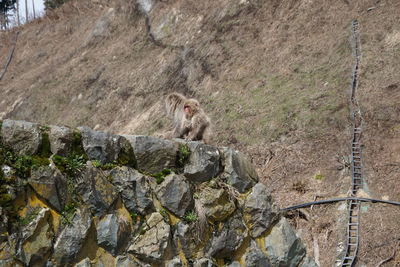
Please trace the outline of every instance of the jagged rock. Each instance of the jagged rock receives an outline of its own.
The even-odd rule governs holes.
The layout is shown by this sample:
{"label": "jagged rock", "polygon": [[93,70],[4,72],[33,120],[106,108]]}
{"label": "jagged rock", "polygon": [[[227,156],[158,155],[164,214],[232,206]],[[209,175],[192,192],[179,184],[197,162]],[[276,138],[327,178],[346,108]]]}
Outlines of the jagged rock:
{"label": "jagged rock", "polygon": [[130,232],[130,228],[128,222],[124,220],[120,219],[114,214],[108,214],[102,218],[99,222],[97,226],[97,242],[99,246],[103,248],[114,256],[116,256],[118,252],[124,245],[128,239]]}
{"label": "jagged rock", "polygon": [[236,208],[234,202],[230,200],[227,192],[223,189],[216,189],[207,187],[199,193],[199,199],[201,203],[202,203],[205,209],[206,215],[211,222],[222,221],[228,217],[234,212]]}
{"label": "jagged rock", "polygon": [[112,178],[113,183],[121,194],[125,205],[128,210],[136,213],[145,214],[151,211],[155,211],[152,197],[151,188],[149,184],[148,179],[144,175],[133,169],[125,166],[119,167],[113,169],[110,174]]}
{"label": "jagged rock", "polygon": [[78,209],[74,216],[72,220],[72,224],[66,226],[57,238],[54,245],[53,259],[57,266],[65,266],[70,264],[74,260],[81,248],[85,239],[86,239],[88,233],[92,222],[91,216],[89,211],[84,209]]}
{"label": "jagged rock", "polygon": [[89,161],[84,172],[80,174],[80,178],[76,188],[77,192],[81,197],[84,203],[88,206],[92,213],[96,216],[100,216],[106,212],[113,202],[117,199],[118,195],[117,191],[102,171],[93,167]]}
{"label": "jagged rock", "polygon": [[263,253],[254,240],[251,240],[250,247],[246,249],[245,256],[245,260],[246,266],[257,267],[267,267],[271,266],[268,257]]}
{"label": "jagged rock", "polygon": [[156,173],[161,171],[164,169],[170,169],[176,167],[177,156],[178,148],[178,143],[169,140],[159,139],[154,137],[148,136],[123,136],[128,139],[132,146],[136,157],[138,169],[145,172],[150,173]]}
{"label": "jagged rock", "polygon": [[166,265],[166,267],[182,267],[183,265],[180,259],[176,257],[176,258],[173,259],[169,261]]}
{"label": "jagged rock", "polygon": [[229,265],[226,266],[231,267],[241,267],[241,266],[240,262],[236,261],[231,262]]}
{"label": "jagged rock", "polygon": [[17,258],[23,262],[27,265],[31,266],[31,262],[38,260],[43,260],[46,255],[52,248],[52,241],[54,234],[51,226],[49,222],[50,213],[50,209],[45,208],[40,210],[37,216],[24,228],[22,232],[22,236],[20,240],[20,246],[17,253]]}
{"label": "jagged rock", "polygon": [[139,5],[140,10],[146,14],[148,14],[151,10],[154,4],[153,0],[138,0],[137,2]]}
{"label": "jagged rock", "polygon": [[128,252],[130,252],[137,256],[140,259],[154,263],[160,263],[162,260],[165,252],[170,242],[170,225],[163,220],[163,216],[159,213],[156,212],[151,214],[150,218],[147,221],[147,227],[143,230],[147,231],[144,234],[137,236],[132,245],[129,247]]}
{"label": "jagged rock", "polygon": [[73,266],[75,267],[91,267],[91,263],[89,258],[86,258],[84,259],[78,263]]}
{"label": "jagged rock", "polygon": [[16,121],[7,119],[3,121],[1,129],[1,134],[4,145],[12,149],[15,154],[19,156],[29,155],[33,155],[38,152],[39,147],[42,141],[42,137],[39,129],[39,125],[37,124],[24,121]]}
{"label": "jagged rock", "polygon": [[86,153],[90,160],[98,160],[103,164],[122,160],[125,161],[120,163],[134,167],[136,166],[136,161],[133,150],[129,142],[125,137],[117,135],[113,135],[109,133],[95,131],[87,127],[77,127],[81,131],[82,137],[82,141],[83,147]]}
{"label": "jagged rock", "polygon": [[116,257],[115,264],[116,267],[151,267],[151,265],[142,263],[137,261],[133,259],[128,255],[129,256],[120,256]]}
{"label": "jagged rock", "polygon": [[217,265],[213,263],[213,261],[207,258],[202,258],[197,260],[196,260],[193,265],[193,267],[216,267]]}
{"label": "jagged rock", "polygon": [[194,202],[190,188],[189,184],[184,177],[174,174],[169,174],[157,189],[156,194],[162,205],[169,210],[178,216],[183,217],[187,211],[193,208]]}
{"label": "jagged rock", "polygon": [[74,143],[74,138],[75,138],[73,130],[69,128],[62,126],[61,127],[55,126],[50,126],[49,138],[50,144],[50,149],[53,155],[54,154],[60,155],[62,156],[66,156],[72,152]]}
{"label": "jagged rock", "polygon": [[207,181],[218,175],[221,171],[220,156],[219,150],[217,148],[198,142],[188,142],[187,144],[190,150],[190,154],[189,161],[184,167],[184,174],[190,181],[197,182],[202,182]]}
{"label": "jagged rock", "polygon": [[223,148],[222,150],[224,169],[223,177],[225,177],[228,183],[237,189],[240,193],[244,193],[250,189],[259,179],[258,175],[254,167],[248,159],[241,153],[237,151],[233,150],[229,148]]}
{"label": "jagged rock", "polygon": [[227,220],[224,225],[221,231],[214,233],[214,236],[211,241],[207,254],[214,258],[231,258],[236,250],[239,248],[243,241],[248,235],[247,230],[241,218],[238,214],[234,214],[236,215]]}
{"label": "jagged rock", "polygon": [[46,200],[50,205],[60,212],[63,210],[67,199],[67,183],[66,179],[57,168],[50,166],[40,166],[37,168],[31,170],[31,176],[28,180],[28,182],[39,196]]}
{"label": "jagged rock", "polygon": [[302,267],[319,267],[319,265],[314,261],[315,260],[309,257],[306,257],[303,261],[299,266]]}
{"label": "jagged rock", "polygon": [[185,257],[189,259],[191,258],[195,258],[198,251],[198,249],[199,243],[196,235],[198,230],[199,230],[196,223],[187,224],[181,221],[179,221],[176,225],[175,227],[174,238],[173,240],[176,247],[181,247],[182,250],[185,255]]}
{"label": "jagged rock", "polygon": [[244,204],[244,218],[248,226],[252,237],[258,237],[264,233],[279,217],[279,212],[277,208],[273,203],[270,193],[264,184],[258,183],[253,188],[251,193],[247,197]]}
{"label": "jagged rock", "polygon": [[298,266],[301,261],[306,253],[305,247],[285,218],[281,218],[281,219],[272,229],[270,234],[264,239],[265,243],[265,247],[268,252],[268,256],[272,266]]}

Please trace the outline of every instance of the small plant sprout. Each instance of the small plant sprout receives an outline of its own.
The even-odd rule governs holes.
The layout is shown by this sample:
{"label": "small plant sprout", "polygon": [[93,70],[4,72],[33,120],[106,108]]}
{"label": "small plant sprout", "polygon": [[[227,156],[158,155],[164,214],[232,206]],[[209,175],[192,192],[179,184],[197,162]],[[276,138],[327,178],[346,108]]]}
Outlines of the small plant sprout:
{"label": "small plant sprout", "polygon": [[184,219],[187,223],[191,223],[197,221],[198,218],[196,212],[192,211],[189,211],[185,214]]}

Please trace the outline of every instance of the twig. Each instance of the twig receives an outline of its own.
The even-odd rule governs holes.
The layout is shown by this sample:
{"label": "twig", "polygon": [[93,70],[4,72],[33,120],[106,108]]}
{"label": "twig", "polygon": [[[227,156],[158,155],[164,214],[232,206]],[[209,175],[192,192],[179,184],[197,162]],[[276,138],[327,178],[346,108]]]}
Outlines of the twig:
{"label": "twig", "polygon": [[14,38],[14,42],[13,47],[10,52],[8,57],[7,61],[3,70],[0,74],[0,79],[1,81],[3,77],[6,72],[9,65],[13,56],[14,51],[16,46],[17,38],[19,34],[19,31],[17,31]]}
{"label": "twig", "polygon": [[379,267],[383,265],[383,264],[388,262],[394,259],[396,254],[396,251],[400,243],[400,242],[397,242],[394,248],[393,252],[391,256],[379,262],[376,266],[377,267]]}

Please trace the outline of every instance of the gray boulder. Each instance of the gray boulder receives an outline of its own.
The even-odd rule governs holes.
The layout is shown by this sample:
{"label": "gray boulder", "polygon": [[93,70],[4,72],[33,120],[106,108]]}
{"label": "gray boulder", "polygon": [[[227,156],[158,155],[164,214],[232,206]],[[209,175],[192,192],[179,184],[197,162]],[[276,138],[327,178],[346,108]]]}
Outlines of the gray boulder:
{"label": "gray boulder", "polygon": [[85,170],[81,173],[77,182],[76,191],[81,197],[84,203],[88,206],[92,213],[96,216],[100,216],[106,212],[111,205],[118,197],[118,193],[103,171],[100,170],[93,167],[89,161]]}
{"label": "gray boulder", "polygon": [[191,181],[198,183],[207,181],[217,176],[221,172],[220,154],[218,149],[212,146],[207,145],[199,142],[188,142],[187,144],[190,150],[189,162],[184,166],[184,175]]}
{"label": "gray boulder", "polygon": [[246,251],[245,256],[245,260],[246,266],[251,267],[267,267],[271,266],[268,258],[257,245],[255,241],[251,239],[251,243],[250,246]]}
{"label": "gray boulder", "polygon": [[97,242],[99,246],[103,248],[115,257],[122,247],[123,248],[127,241],[130,234],[130,227],[128,223],[124,220],[119,219],[117,215],[113,214],[108,214],[102,218],[99,222],[97,226]]}
{"label": "gray boulder", "polygon": [[117,256],[115,260],[115,266],[118,267],[151,267],[151,265],[150,264],[146,264],[139,262],[128,255],[129,256]]}
{"label": "gray boulder", "polygon": [[175,168],[176,166],[178,147],[178,143],[168,140],[161,139],[149,136],[145,136],[123,135],[130,143],[133,148],[136,157],[138,169],[141,171],[153,174],[161,171],[164,169],[168,169]]}
{"label": "gray boulder", "polygon": [[67,190],[67,181],[65,177],[61,173],[58,169],[52,166],[41,166],[37,168],[33,168],[31,172],[31,176],[28,180],[28,182],[37,194],[47,201],[50,205],[60,212],[64,209],[64,206],[66,202],[68,193]]}
{"label": "gray boulder", "polygon": [[181,258],[176,257],[175,258],[171,260],[166,263],[166,267],[182,267],[183,265],[180,259]]}
{"label": "gray boulder", "polygon": [[209,187],[207,187],[200,191],[199,195],[199,199],[205,209],[207,219],[211,221],[211,222],[222,221],[231,215],[236,209],[235,204],[229,197],[228,193],[223,189],[216,189]]}
{"label": "gray boulder", "polygon": [[183,176],[178,175],[174,174],[169,174],[161,184],[156,190],[156,194],[162,205],[169,210],[178,216],[183,217],[185,213],[193,208],[194,202],[190,188],[189,184]]}
{"label": "gray boulder", "polygon": [[244,204],[244,218],[248,226],[249,224],[250,235],[255,238],[263,234],[266,230],[270,228],[273,223],[279,218],[279,210],[273,203],[270,193],[264,184],[258,183],[253,188],[251,193],[247,197]]}
{"label": "gray boulder", "polygon": [[53,259],[57,267],[58,266],[66,266],[73,262],[75,258],[80,250],[86,238],[90,228],[92,221],[90,213],[84,209],[78,209],[74,216],[72,220],[72,224],[66,226],[57,238],[54,245]]}
{"label": "gray boulder", "polygon": [[24,228],[22,232],[22,236],[20,240],[20,246],[17,252],[17,258],[23,262],[27,265],[31,266],[31,263],[36,260],[41,260],[45,259],[46,255],[51,251],[52,247],[52,242],[54,235],[52,228],[48,221],[50,216],[50,209],[46,208],[47,209],[41,209],[36,217]]}
{"label": "gray boulder", "polygon": [[151,214],[150,218],[146,221],[146,226],[144,229],[144,233],[136,237],[131,246],[129,247],[128,252],[133,253],[136,257],[145,261],[149,261],[157,264],[161,263],[165,253],[170,243],[170,225],[165,222],[163,216],[159,213],[156,212]]}
{"label": "gray boulder", "polygon": [[211,241],[207,254],[214,258],[232,258],[235,251],[240,247],[244,240],[248,235],[247,230],[240,216],[237,213],[236,215],[228,219],[223,226],[221,231],[215,233]]}
{"label": "gray boulder", "polygon": [[86,258],[84,259],[78,263],[73,266],[75,267],[91,267],[91,263],[89,258]]}
{"label": "gray boulder", "polygon": [[50,126],[49,138],[50,144],[50,149],[53,155],[54,154],[60,155],[62,156],[66,156],[72,152],[73,150],[75,136],[74,131],[69,128],[62,126],[61,127],[57,126]]}
{"label": "gray boulder", "polygon": [[151,188],[149,183],[148,178],[139,172],[129,167],[124,166],[115,168],[110,172],[113,182],[117,189],[121,194],[122,198],[127,209],[131,212],[145,214],[151,211],[155,210],[153,202]]}
{"label": "gray boulder", "polygon": [[315,260],[309,257],[306,257],[303,261],[299,266],[302,267],[319,267],[319,265],[314,261]]}
{"label": "gray boulder", "polygon": [[213,263],[214,262],[210,259],[206,258],[203,258],[196,260],[193,265],[193,267],[216,267],[217,265]]}
{"label": "gray boulder", "polygon": [[113,135],[109,133],[103,132],[95,131],[87,127],[77,127],[81,131],[82,137],[82,142],[84,150],[90,160],[98,160],[103,164],[107,163],[116,162],[120,164],[128,165],[134,167],[136,166],[136,161],[133,150],[128,140],[124,137],[117,135]]}
{"label": "gray boulder", "polygon": [[254,167],[248,159],[242,153],[232,149],[228,148],[223,148],[222,150],[224,170],[223,177],[225,177],[228,183],[237,189],[240,193],[244,193],[250,189],[254,184],[258,182],[259,178],[257,173]]}
{"label": "gray boulder", "polygon": [[1,134],[4,145],[12,149],[16,155],[20,156],[29,155],[33,155],[38,152],[39,147],[42,141],[41,133],[39,129],[39,125],[37,124],[24,121],[16,121],[7,119],[3,121],[1,129]]}
{"label": "gray boulder", "polygon": [[271,232],[265,239],[265,247],[268,252],[268,256],[272,266],[277,266],[282,267],[286,266],[291,267],[298,266],[302,260],[305,256],[306,250],[304,245],[294,231],[285,218],[281,218],[281,220],[272,228]]}

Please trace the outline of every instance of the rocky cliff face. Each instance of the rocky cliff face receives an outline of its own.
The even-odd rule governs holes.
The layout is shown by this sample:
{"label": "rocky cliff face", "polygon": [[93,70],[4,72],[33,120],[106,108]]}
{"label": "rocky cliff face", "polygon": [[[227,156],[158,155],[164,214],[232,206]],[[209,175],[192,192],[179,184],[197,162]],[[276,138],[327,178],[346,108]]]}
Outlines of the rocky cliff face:
{"label": "rocky cliff face", "polygon": [[200,143],[177,140],[164,140],[146,136],[122,136],[94,131],[86,127],[75,129],[53,126],[45,126],[22,121],[4,120],[1,125],[0,163],[1,169],[0,250],[0,266],[212,266],[316,266],[306,255],[305,247],[274,204],[266,187],[258,181],[258,177],[252,165],[240,152],[227,148],[218,148]]}

